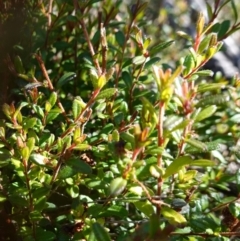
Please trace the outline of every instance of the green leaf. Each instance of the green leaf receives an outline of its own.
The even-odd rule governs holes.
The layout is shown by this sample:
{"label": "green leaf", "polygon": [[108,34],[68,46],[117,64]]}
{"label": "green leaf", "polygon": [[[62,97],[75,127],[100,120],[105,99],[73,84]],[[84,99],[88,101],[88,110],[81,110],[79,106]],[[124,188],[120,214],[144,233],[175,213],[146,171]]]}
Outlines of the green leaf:
{"label": "green leaf", "polygon": [[132,76],[128,73],[130,72],[124,71],[122,74],[122,78],[124,81],[127,87],[130,89],[133,81]]}
{"label": "green leaf", "polygon": [[148,4],[148,2],[143,2],[145,3],[140,4],[138,7],[136,15],[137,16],[143,11],[147,8]]}
{"label": "green leaf", "polygon": [[44,156],[40,154],[31,154],[30,156],[30,160],[31,160],[35,163],[39,165],[46,165],[46,164],[48,161],[48,159]]}
{"label": "green leaf", "polygon": [[73,72],[68,72],[70,73],[65,73],[58,81],[56,87],[57,85],[58,90],[60,88],[69,81],[76,77],[76,74]]}
{"label": "green leaf", "polygon": [[75,150],[77,150],[82,151],[91,149],[91,146],[88,144],[87,144],[81,143],[83,144],[78,144],[72,148]]}
{"label": "green leaf", "polygon": [[5,196],[1,193],[0,194],[0,203],[5,201],[6,199],[7,201],[7,197]]}
{"label": "green leaf", "polygon": [[122,31],[119,30],[119,31],[115,33],[115,36],[116,40],[120,47],[123,47],[125,42],[125,36]]}
{"label": "green leaf", "polygon": [[111,241],[111,239],[109,235],[105,229],[98,223],[96,222],[97,223],[93,223],[92,226],[92,230],[96,239],[96,241]]}
{"label": "green leaf", "polygon": [[194,166],[200,166],[204,167],[215,166],[216,164],[214,161],[205,159],[200,159],[192,161],[189,165]]}
{"label": "green leaf", "polygon": [[170,224],[175,225],[183,224],[187,222],[184,216],[181,214],[170,208],[166,206],[162,206],[161,210],[161,214],[168,220]]}
{"label": "green leaf", "polygon": [[231,5],[233,10],[234,16],[234,23],[235,25],[238,19],[238,12],[235,2],[235,0],[231,0]]}
{"label": "green leaf", "polygon": [[64,180],[77,174],[76,170],[74,170],[74,168],[70,166],[65,166],[61,168],[59,172],[58,177],[59,179]]}
{"label": "green leaf", "polygon": [[52,120],[56,119],[61,112],[62,111],[58,108],[55,108],[51,110],[50,111],[47,115],[46,122],[47,124],[51,122]]}
{"label": "green leaf", "polygon": [[150,218],[154,213],[154,209],[152,204],[148,201],[134,201],[133,203],[136,207],[139,210],[148,217]]}
{"label": "green leaf", "polygon": [[[47,196],[42,196],[40,197],[36,200],[36,201],[34,205],[34,209],[37,211],[41,212],[46,206]],[[42,219],[42,216],[41,217]]]}
{"label": "green leaf", "polygon": [[217,106],[216,105],[212,105],[210,106],[209,106],[204,109],[196,116],[195,121],[198,122],[199,122],[207,118],[212,116],[216,111],[217,110]]}
{"label": "green leaf", "polygon": [[45,230],[39,227],[38,227],[36,231],[36,241],[41,241],[46,240],[50,241],[52,240],[56,240],[56,236],[53,232]]}
{"label": "green leaf", "polygon": [[211,5],[209,4],[211,3],[206,2],[207,10],[208,14],[208,18],[211,19],[213,14]]}
{"label": "green leaf", "polygon": [[30,153],[28,146],[27,146],[23,147],[23,149],[21,151],[22,158],[26,160],[27,161],[29,159]]}
{"label": "green leaf", "polygon": [[95,3],[103,1],[101,0],[92,0],[88,1],[88,3],[86,5],[86,7],[93,5]]}
{"label": "green leaf", "polygon": [[135,57],[134,57],[132,61],[134,65],[139,65],[143,64],[146,60],[147,59],[143,56],[137,56]]}
{"label": "green leaf", "polygon": [[163,176],[163,178],[167,178],[172,175],[176,173],[183,167],[190,164],[192,161],[191,157],[187,156],[183,156],[181,157],[176,158],[178,159],[173,160],[173,162],[166,168],[165,173]]}
{"label": "green leaf", "polygon": [[105,99],[107,99],[111,97],[117,92],[117,88],[107,88],[109,89],[102,90],[98,95],[96,98],[96,100]]}
{"label": "green leaf", "polygon": [[195,59],[192,54],[188,54],[185,58],[183,65],[185,66],[184,70],[183,71],[183,75],[185,76],[187,75],[194,69],[195,65]]}
{"label": "green leaf", "polygon": [[152,58],[146,62],[145,67],[144,65],[145,69],[149,69],[147,68],[152,67],[152,65],[156,64],[162,59],[159,57],[154,57]]}
{"label": "green leaf", "polygon": [[24,70],[21,58],[18,56],[17,55],[14,59],[14,66],[17,72],[17,73],[22,74],[26,73],[25,72],[25,70]]}
{"label": "green leaf", "polygon": [[229,120],[234,123],[240,123],[240,114],[236,114],[232,116]]}
{"label": "green leaf", "polygon": [[79,195],[79,187],[76,185],[72,185],[74,186],[67,187],[67,189],[66,190],[69,195],[73,198],[77,198]]}
{"label": "green leaf", "polygon": [[164,148],[163,147],[159,147],[156,146],[152,147],[148,147],[146,151],[145,152],[145,153],[153,155],[158,154],[162,154],[164,152]]}
{"label": "green leaf", "polygon": [[126,218],[124,217],[128,216],[128,212],[125,208],[121,206],[114,205],[109,207],[108,206],[107,210],[102,210],[98,215],[98,217],[113,217]]}
{"label": "green leaf", "polygon": [[204,152],[205,151],[207,151],[207,147],[205,143],[199,141],[194,139],[185,139],[185,142],[194,147],[199,149]]}
{"label": "green leaf", "polygon": [[170,40],[170,41],[165,42],[157,44],[158,45],[153,46],[150,50],[150,54],[151,56],[156,54],[157,53],[158,53],[164,49],[165,49],[174,43],[174,40]]}
{"label": "green leaf", "polygon": [[14,113],[13,118],[16,119],[20,112],[22,108],[29,105],[27,102],[21,102],[20,104]]}
{"label": "green leaf", "polygon": [[23,126],[24,130],[26,130],[32,128],[36,125],[37,119],[38,118],[33,117],[32,118],[28,118],[23,121]]}
{"label": "green leaf", "polygon": [[44,117],[44,113],[43,109],[39,106],[34,104],[33,106],[33,110],[36,112],[39,117],[43,118]]}
{"label": "green leaf", "polygon": [[[221,143],[218,142],[218,141],[215,141],[211,142],[205,142],[204,145],[205,145],[204,148],[194,147],[194,143],[193,145],[190,146],[192,147],[187,147],[185,148],[185,152],[191,154],[201,153],[205,153],[215,150],[220,150],[221,148]],[[206,150],[205,148],[206,146]]]}
{"label": "green leaf", "polygon": [[68,165],[74,168],[76,172],[78,172],[84,174],[90,174],[92,173],[92,169],[90,165],[80,159],[76,157],[72,158],[71,158],[67,161],[67,165]]}
{"label": "green leaf", "polygon": [[81,112],[83,107],[81,102],[82,101],[77,98],[76,97],[73,101],[72,106],[72,110],[74,119],[75,119],[79,116]]}
{"label": "green leaf", "polygon": [[215,95],[211,95],[205,96],[199,100],[199,101],[196,105],[196,107],[204,107],[208,105],[221,105],[226,103],[230,99],[228,95],[222,94],[219,94]]}
{"label": "green leaf", "polygon": [[164,130],[169,131],[171,131],[183,121],[183,117],[176,115],[169,115],[164,122],[163,126],[164,128]]}
{"label": "green leaf", "polygon": [[230,203],[229,206],[229,210],[233,216],[234,217],[239,218],[240,216],[240,204],[237,202],[233,202],[235,203]]}
{"label": "green leaf", "polygon": [[224,36],[227,32],[229,29],[231,25],[231,24],[230,20],[224,20],[220,25],[220,30],[218,32],[218,38],[220,38],[224,37]]}
{"label": "green leaf", "polygon": [[108,135],[109,134],[114,130],[114,125],[112,123],[108,123],[110,124],[105,125],[101,131],[100,133],[103,134],[103,133]]}
{"label": "green leaf", "polygon": [[150,172],[153,177],[158,178],[163,175],[164,172],[163,171],[157,164],[150,166]]}
{"label": "green leaf", "polygon": [[123,133],[120,133],[121,138],[125,141],[131,143],[132,147],[134,147],[135,143],[135,139],[133,135],[129,133],[125,132],[121,132]]}
{"label": "green leaf", "polygon": [[212,70],[200,70],[196,72],[195,71],[194,75],[203,76],[205,77],[206,75],[206,77],[211,76],[212,77],[214,73]]}
{"label": "green leaf", "polygon": [[225,82],[221,82],[223,83],[207,83],[199,84],[198,87],[197,92],[200,93],[214,90],[215,92],[215,90],[225,88],[227,83]]}
{"label": "green leaf", "polygon": [[51,93],[49,99],[50,100],[48,100],[52,107],[54,106],[57,100],[57,94],[55,91]]}
{"label": "green leaf", "polygon": [[127,180],[122,178],[123,177],[118,177],[114,179],[113,179],[110,184],[109,189],[109,194],[111,197],[115,197],[122,193],[125,188],[127,184]]}
{"label": "green leaf", "polygon": [[[198,50],[199,55],[198,55],[197,59],[199,58],[201,60],[203,57],[204,52],[205,52],[209,45],[210,40],[212,35],[210,33],[209,35],[203,38],[203,39],[200,43]],[[197,63],[200,64],[198,63],[202,61],[200,61]]]}

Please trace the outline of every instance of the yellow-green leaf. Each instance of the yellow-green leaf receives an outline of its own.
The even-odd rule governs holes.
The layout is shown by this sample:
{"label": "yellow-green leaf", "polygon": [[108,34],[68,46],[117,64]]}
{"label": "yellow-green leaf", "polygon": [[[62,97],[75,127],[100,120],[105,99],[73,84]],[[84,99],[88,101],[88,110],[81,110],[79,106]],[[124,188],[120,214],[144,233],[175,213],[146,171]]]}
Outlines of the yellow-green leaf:
{"label": "yellow-green leaf", "polygon": [[183,156],[181,157],[176,158],[178,159],[173,160],[173,161],[166,169],[165,173],[163,177],[166,178],[176,173],[183,167],[190,164],[192,161],[191,157],[187,156]]}
{"label": "yellow-green leaf", "polygon": [[166,206],[162,206],[161,210],[161,214],[167,219],[170,224],[174,225],[183,224],[187,222],[184,216],[176,211]]}

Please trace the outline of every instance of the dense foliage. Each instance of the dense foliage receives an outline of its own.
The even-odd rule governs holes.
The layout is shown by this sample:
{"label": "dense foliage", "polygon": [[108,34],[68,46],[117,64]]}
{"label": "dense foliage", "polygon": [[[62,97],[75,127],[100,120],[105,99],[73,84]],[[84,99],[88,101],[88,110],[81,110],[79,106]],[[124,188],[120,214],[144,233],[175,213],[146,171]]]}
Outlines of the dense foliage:
{"label": "dense foliage", "polygon": [[[15,52],[7,61],[10,70],[17,80],[18,87],[12,91],[19,101],[4,104],[2,109],[5,117],[0,124],[0,198],[1,206],[16,231],[17,240],[31,241],[36,240],[86,240],[90,241],[127,240],[215,240],[237,240],[240,214],[239,193],[240,176],[238,168],[230,171],[229,164],[238,164],[240,155],[239,142],[239,79],[237,75],[230,81],[220,74],[204,68],[205,64],[224,46],[222,41],[237,31],[239,27],[237,7],[233,1],[208,1],[207,6],[207,17],[200,13],[196,22],[195,33],[191,36],[179,29],[173,29],[167,20],[168,9],[162,9],[159,30],[153,27],[157,18],[148,16],[148,3],[137,1],[133,4],[111,0],[57,1],[29,1],[25,6],[26,22],[23,29],[32,29],[27,42],[13,46]],[[229,20],[222,20],[217,17],[226,7],[232,11]],[[182,1],[176,1],[183,9],[187,7]],[[179,10],[180,17],[186,13]]]}

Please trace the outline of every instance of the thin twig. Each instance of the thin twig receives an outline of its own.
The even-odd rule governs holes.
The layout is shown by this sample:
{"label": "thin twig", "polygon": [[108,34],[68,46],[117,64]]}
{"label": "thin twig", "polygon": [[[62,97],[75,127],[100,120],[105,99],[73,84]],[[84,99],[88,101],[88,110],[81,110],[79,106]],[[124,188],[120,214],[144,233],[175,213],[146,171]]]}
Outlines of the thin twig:
{"label": "thin twig", "polygon": [[143,183],[136,179],[133,180],[142,188],[146,195],[148,200],[153,204],[159,206],[163,205],[168,206],[169,206],[169,205],[158,199],[158,200],[152,197]]}
{"label": "thin twig", "polygon": [[[98,76],[101,76],[102,72],[98,59],[96,58],[94,49],[91,41],[87,30],[86,25],[83,19],[80,16],[79,21],[79,22],[83,31],[84,36],[87,42],[89,50],[93,60],[93,62],[97,70],[98,74]],[[74,1],[74,7],[76,12],[81,12],[79,13],[83,14],[83,10],[80,9],[77,1],[75,0]]]}
{"label": "thin twig", "polygon": [[[40,55],[36,54],[35,55],[35,56],[37,60],[38,61],[43,74],[46,79],[48,84],[48,87],[53,93],[55,90],[50,79],[45,66],[43,61]],[[69,118],[68,118],[65,110],[60,101],[58,95],[57,98],[57,102],[59,109],[60,107],[61,112],[64,116],[67,122],[67,123],[71,123],[70,122]]]}
{"label": "thin twig", "polygon": [[49,0],[48,13],[47,17],[48,15],[48,28],[50,28],[52,22],[51,13],[52,15],[52,10],[53,0]]}
{"label": "thin twig", "polygon": [[100,28],[101,41],[102,49],[102,73],[105,73],[106,72],[107,56],[107,51],[108,47],[107,44],[106,31],[103,25],[103,23],[101,23]]}

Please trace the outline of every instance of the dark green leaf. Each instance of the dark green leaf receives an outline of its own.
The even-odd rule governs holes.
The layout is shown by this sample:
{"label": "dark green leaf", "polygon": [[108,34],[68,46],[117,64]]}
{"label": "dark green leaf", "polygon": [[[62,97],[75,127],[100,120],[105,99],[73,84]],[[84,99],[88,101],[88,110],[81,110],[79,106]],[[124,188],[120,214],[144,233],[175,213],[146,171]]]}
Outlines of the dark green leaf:
{"label": "dark green leaf", "polygon": [[46,240],[50,241],[52,240],[56,240],[56,236],[53,232],[49,231],[47,231],[39,227],[38,227],[36,231],[36,241],[41,241]]}
{"label": "dark green leaf", "polygon": [[116,40],[119,45],[119,46],[123,47],[125,42],[125,36],[122,31],[119,31],[115,33],[115,36]]}
{"label": "dark green leaf", "polygon": [[227,20],[223,21],[220,25],[220,30],[218,32],[218,38],[222,38],[227,32],[229,29],[231,24],[230,20]]}
{"label": "dark green leaf", "polygon": [[77,158],[72,158],[67,161],[67,165],[68,165],[74,168],[75,170],[76,171],[83,174],[90,174],[92,173],[92,169],[89,164],[88,164],[80,159],[76,157]]}
{"label": "dark green leaf", "polygon": [[235,0],[231,0],[231,4],[233,11],[234,15],[234,19],[235,23],[237,22],[238,18],[238,12],[235,2]]}
{"label": "dark green leaf", "polygon": [[152,67],[153,64],[156,64],[162,59],[158,57],[154,57],[152,58],[148,61],[147,61],[145,65],[145,69],[150,68],[148,67]]}
{"label": "dark green leaf", "polygon": [[73,72],[68,72],[70,73],[66,73],[58,80],[57,84],[57,88],[60,88],[65,84],[76,77],[76,74]]}
{"label": "dark green leaf", "polygon": [[111,241],[111,239],[109,235],[105,229],[98,223],[97,222],[93,224],[92,227],[93,232],[96,239],[96,241]]}
{"label": "dark green leaf", "polygon": [[151,56],[156,54],[157,53],[158,53],[164,49],[165,49],[174,43],[174,40],[170,40],[170,41],[165,42],[157,44],[158,45],[153,46],[150,50],[150,54]]}
{"label": "dark green leaf", "polygon": [[225,104],[228,100],[229,102],[229,96],[227,95],[219,94],[217,95],[211,95],[205,96],[205,97],[200,99],[196,106],[199,107],[204,107],[208,105],[220,105]]}

